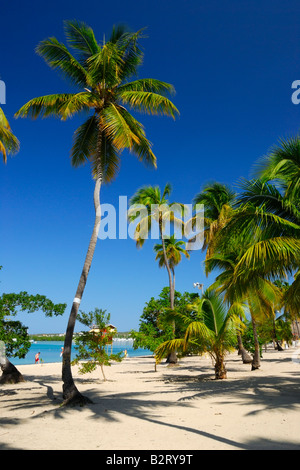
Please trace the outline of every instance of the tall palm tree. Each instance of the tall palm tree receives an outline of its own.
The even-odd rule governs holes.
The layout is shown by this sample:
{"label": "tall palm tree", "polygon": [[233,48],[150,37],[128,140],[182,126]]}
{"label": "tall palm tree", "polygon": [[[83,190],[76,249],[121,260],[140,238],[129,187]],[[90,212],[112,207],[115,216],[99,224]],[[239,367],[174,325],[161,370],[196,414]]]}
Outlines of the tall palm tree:
{"label": "tall palm tree", "polygon": [[204,205],[204,239],[203,250],[207,250],[207,255],[208,257],[213,248],[213,244],[216,233],[224,226],[233,209],[233,205],[236,195],[234,191],[227,185],[219,182],[213,182],[205,185],[201,192],[198,193],[194,198],[194,207],[198,204]]}
{"label": "tall palm tree", "polygon": [[257,330],[257,320],[265,319],[274,315],[274,305],[281,296],[278,288],[271,282],[264,278],[264,274],[256,273],[255,277],[248,281],[247,285],[239,286],[240,278],[235,278],[235,271],[238,263],[245,250],[240,239],[233,250],[233,245],[227,249],[223,246],[221,251],[215,250],[205,261],[206,271],[211,272],[216,268],[220,271],[212,287],[219,293],[224,294],[224,300],[230,305],[241,305],[246,306],[250,314],[253,331],[254,341],[255,348],[253,358],[246,352],[243,346],[239,332],[237,335],[240,351],[242,356],[243,362],[252,364],[252,371],[260,368],[260,348]]}
{"label": "tall palm tree", "polygon": [[[220,232],[216,243],[218,253],[224,253],[235,244],[238,255],[233,271],[232,278],[235,294],[244,295],[254,294],[264,287],[274,279],[294,274],[294,281],[283,297],[283,301],[291,312],[299,312],[300,304],[300,285],[298,276],[300,259],[300,211],[298,194],[300,169],[299,139],[297,138],[286,142],[282,141],[280,146],[275,147],[259,164],[258,173],[259,179],[249,181],[245,180],[240,183],[242,191],[237,198],[235,205],[238,209],[234,211]],[[252,304],[258,297],[251,295]],[[281,297],[277,290],[277,296]]]}
{"label": "tall palm tree", "polygon": [[[130,208],[128,212],[128,218],[131,223],[139,219],[135,229],[135,236],[137,247],[142,247],[153,226],[153,222],[157,223],[159,231],[159,237],[162,243],[162,258],[168,273],[170,298],[170,309],[174,310],[174,298],[175,292],[173,288],[172,272],[166,249],[166,242],[170,235],[165,233],[166,226],[172,223],[183,231],[184,227],[183,220],[175,215],[179,211],[181,216],[184,209],[183,204],[174,203],[170,205],[168,198],[172,190],[171,186],[168,182],[163,191],[157,186],[146,186],[139,189],[130,200]],[[177,362],[177,356],[173,352],[168,358],[168,363],[173,364]],[[173,323],[173,330],[175,334],[175,326]],[[139,206],[143,212],[138,211]]]}
{"label": "tall palm tree", "polygon": [[[176,212],[183,210],[183,205],[176,203],[170,203],[168,199],[172,190],[171,186],[168,182],[163,191],[157,186],[145,186],[137,190],[130,200],[129,204],[130,208],[128,212],[128,218],[130,222],[138,221],[135,230],[135,238],[137,247],[142,247],[153,227],[156,222],[159,230],[159,237],[162,243],[163,261],[168,273],[170,292],[170,308],[174,309],[174,299],[172,287],[172,274],[170,266],[170,262],[167,256],[166,245],[166,240],[170,237],[170,233],[166,234],[166,227],[169,223],[173,223],[181,228],[183,227],[183,223],[181,219],[176,216]],[[138,209],[141,208],[142,212]]]}
{"label": "tall palm tree", "polygon": [[151,114],[163,114],[175,118],[178,110],[166,95],[174,91],[173,85],[154,79],[137,79],[130,81],[137,71],[142,62],[143,54],[138,44],[143,32],[129,33],[120,27],[114,28],[109,42],[97,43],[93,30],[82,22],[74,21],[65,21],[65,31],[68,47],[52,37],[41,42],[37,48],[37,52],[51,68],[57,70],[77,88],[79,92],[48,95],[32,99],[17,112],[17,116],[34,118],[55,116],[64,120],[82,112],[90,113],[88,119],[74,132],[74,140],[71,152],[71,164],[76,167],[90,162],[95,185],[94,193],[95,219],[93,231],[71,310],[66,332],[65,347],[63,358],[63,392],[65,403],[83,403],[87,400],[78,391],[74,383],[71,371],[71,347],[74,328],[77,314],[87,280],[95,248],[101,220],[100,191],[101,185],[114,179],[118,172],[120,164],[120,155],[124,149],[128,149],[141,161],[156,168],[156,159],[142,125],[125,107]]}
{"label": "tall palm tree", "polygon": [[[185,248],[185,242],[182,240],[177,240],[173,233],[169,238],[164,240],[165,246],[166,255],[168,260],[170,269],[172,274],[172,291],[173,300],[175,297],[175,267],[180,263],[183,254],[187,258],[191,258],[188,252]],[[165,262],[164,253],[162,244],[157,244],[154,246],[154,250],[156,253],[156,258],[159,262],[159,267],[166,267]]]}
{"label": "tall palm tree", "polygon": [[2,154],[4,163],[7,163],[7,154],[14,154],[18,152],[20,147],[20,144],[16,136],[12,132],[8,121],[1,107],[0,109],[0,154]]}
{"label": "tall palm tree", "polygon": [[164,342],[155,350],[156,361],[160,362],[164,356],[174,349],[185,351],[190,344],[202,353],[207,352],[214,359],[215,375],[216,379],[223,379],[227,378],[227,373],[225,365],[226,352],[233,351],[236,343],[236,329],[243,329],[243,324],[240,319],[240,306],[235,304],[228,308],[220,295],[213,290],[207,290],[201,299],[197,300],[196,304],[191,307],[196,314],[196,318],[185,313],[174,312],[175,316],[179,316],[182,322],[186,323],[186,328],[185,337]]}
{"label": "tall palm tree", "polygon": [[[212,262],[210,258],[211,255],[218,256],[218,263],[220,263],[221,261],[220,257],[222,257],[222,262],[221,270],[223,270],[225,265],[226,272],[228,275],[228,269],[231,270],[232,266],[231,260],[228,257],[227,259],[221,254],[216,255],[215,250],[216,241],[218,234],[226,225],[228,221],[234,212],[235,206],[236,193],[229,187],[231,186],[218,182],[210,182],[205,185],[201,192],[198,193],[194,198],[194,207],[196,208],[197,204],[201,204],[204,205],[204,211],[205,215],[204,220],[204,238],[203,251],[206,250],[206,261],[209,260],[210,264],[206,266],[206,275],[212,270],[207,266],[211,266]],[[237,333],[237,338],[239,346],[239,353],[242,357],[243,362],[246,363],[252,362],[252,359],[244,348],[239,330]],[[234,302],[238,302],[238,298],[231,301]]]}

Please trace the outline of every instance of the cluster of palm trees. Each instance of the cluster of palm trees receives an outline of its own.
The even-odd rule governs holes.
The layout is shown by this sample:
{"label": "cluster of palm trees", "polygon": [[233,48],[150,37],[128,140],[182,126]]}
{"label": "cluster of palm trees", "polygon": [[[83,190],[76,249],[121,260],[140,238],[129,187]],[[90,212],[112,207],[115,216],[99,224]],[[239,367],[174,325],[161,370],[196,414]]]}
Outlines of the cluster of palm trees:
{"label": "cluster of palm trees", "polygon": [[[113,180],[119,172],[121,154],[126,149],[150,167],[156,167],[156,158],[143,126],[129,110],[175,118],[180,113],[169,97],[175,92],[171,84],[152,78],[137,79],[137,73],[144,57],[139,44],[144,30],[132,33],[121,27],[114,27],[109,40],[97,41],[93,30],[85,24],[75,20],[65,22],[66,45],[53,37],[43,40],[37,47],[36,51],[52,69],[58,71],[78,92],[54,94],[33,98],[14,115],[22,118],[57,117],[64,121],[79,113],[86,113],[89,117],[75,130],[70,162],[76,167],[89,163],[95,184],[94,193],[95,217],[94,227],[71,309],[65,340],[62,373],[65,404],[84,403],[88,400],[80,394],[72,378],[71,365],[71,346],[76,318],[87,280],[97,240],[101,218],[100,189],[102,185]],[[300,222],[299,193],[300,187],[299,138],[286,142],[270,156],[261,170],[259,179],[243,183],[243,192],[238,196],[223,185],[216,185],[205,189],[194,201],[206,204],[205,225],[206,271],[210,272],[217,268],[221,270],[211,291],[206,293],[198,306],[199,317],[197,321],[183,320],[188,322],[186,336],[182,341],[173,337],[172,344],[163,344],[157,354],[158,359],[165,352],[174,356],[174,351],[190,342],[198,343],[207,349],[207,340],[214,332],[217,345],[210,349],[216,360],[218,377],[224,376],[223,354],[232,339],[232,328],[241,329],[241,306],[247,303],[255,324],[257,312],[263,310],[270,311],[279,305],[278,296],[279,289],[271,282],[274,277],[282,278],[285,274],[293,274],[295,279],[282,298],[290,313],[296,315],[299,310],[299,238]],[[141,203],[149,207],[148,219],[155,220],[159,227],[161,242],[155,249],[160,266],[166,266],[169,279],[171,312],[176,316],[174,301],[175,283],[174,269],[182,255],[189,256],[182,242],[172,238],[165,240],[163,236],[164,221],[160,212],[151,213],[150,209],[154,201],[159,205],[166,203],[172,189],[167,185],[162,193],[157,187],[141,188],[132,199],[130,204]],[[20,143],[12,133],[7,120],[0,109],[0,150],[5,162],[7,153],[17,152]],[[177,223],[176,214],[172,212],[170,221]],[[137,236],[137,244],[141,246],[144,238]],[[140,231],[144,230],[143,221],[139,221]]]}
{"label": "cluster of palm trees", "polygon": [[[218,183],[208,185],[195,198],[195,203],[203,203],[205,207],[205,270],[207,274],[217,271],[216,279],[198,303],[198,319],[176,313],[175,307],[173,316],[187,325],[185,337],[163,343],[156,352],[158,362],[168,352],[181,349],[186,350],[189,344],[198,345],[200,351],[209,353],[215,358],[216,378],[226,378],[226,372],[224,362],[225,352],[233,348],[238,343],[244,363],[252,362],[252,371],[260,367],[260,349],[257,331],[257,323],[270,319],[274,321],[274,341],[276,341],[275,313],[282,309],[292,319],[297,319],[300,311],[300,188],[300,140],[299,136],[282,140],[258,163],[252,180],[242,180],[238,185],[240,190],[237,194],[228,186]],[[253,359],[249,357],[242,344],[241,334],[245,326],[242,320],[247,312],[250,316],[253,329],[255,348]]]}

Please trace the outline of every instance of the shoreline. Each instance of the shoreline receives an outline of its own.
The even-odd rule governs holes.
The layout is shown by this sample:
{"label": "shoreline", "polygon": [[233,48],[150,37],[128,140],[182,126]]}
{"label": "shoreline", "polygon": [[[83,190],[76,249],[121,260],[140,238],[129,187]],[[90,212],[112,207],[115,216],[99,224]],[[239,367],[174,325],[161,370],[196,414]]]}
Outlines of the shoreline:
{"label": "shoreline", "polygon": [[7,450],[164,450],[300,450],[300,347],[280,351],[268,350],[263,356],[260,369],[251,372],[249,365],[243,365],[237,353],[226,356],[228,379],[215,381],[212,361],[206,357],[193,356],[182,358],[178,366],[170,367],[164,363],[159,364],[154,372],[154,358],[146,355],[126,358],[120,363],[114,363],[109,367],[105,367],[106,383],[102,379],[100,369],[90,374],[79,375],[77,366],[72,367],[74,381],[80,392],[92,400],[94,404],[81,408],[69,408],[61,407],[62,398],[61,363],[50,363],[23,365],[17,366],[27,382],[21,384],[0,386],[1,405],[0,410],[0,450]]}
{"label": "shoreline", "polygon": [[[45,361],[36,364],[31,362],[32,363],[24,364],[16,364],[12,361],[13,366],[14,364],[17,369],[21,369],[22,367],[31,366],[36,366],[41,365],[39,366],[48,365],[57,365],[62,364],[62,360],[59,361],[53,362],[43,362]],[[141,358],[152,358],[154,361],[154,356],[150,354],[148,355],[128,356],[127,355],[126,361],[129,360]],[[114,363],[116,362],[112,361],[110,362]]]}
{"label": "shoreline", "polygon": [[[43,360],[43,363],[61,363],[62,359],[60,355],[61,353],[61,348],[63,347],[64,343],[60,341],[39,341],[32,343],[30,348],[26,355],[26,357],[21,359],[17,358],[9,358],[12,364],[16,366],[17,368],[23,365],[28,365],[35,364],[35,354],[40,351],[41,353],[40,359]],[[128,346],[128,341],[123,342],[123,340],[114,342],[113,346],[113,350],[119,352],[124,352],[125,349],[127,349],[128,357],[134,357],[146,355],[152,356],[154,354],[149,350],[141,348],[134,349]],[[75,344],[72,344],[72,358],[76,356]]]}

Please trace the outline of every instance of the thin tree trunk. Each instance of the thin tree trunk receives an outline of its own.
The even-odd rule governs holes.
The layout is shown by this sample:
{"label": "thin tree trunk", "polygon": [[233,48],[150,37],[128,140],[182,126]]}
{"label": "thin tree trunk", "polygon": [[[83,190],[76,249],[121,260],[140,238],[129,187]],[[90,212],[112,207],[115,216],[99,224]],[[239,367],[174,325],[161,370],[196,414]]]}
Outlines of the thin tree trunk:
{"label": "thin tree trunk", "polygon": [[104,373],[104,367],[102,363],[101,365],[101,369],[104,381],[106,381],[106,377]]}
{"label": "thin tree trunk", "polygon": [[164,262],[167,269],[169,280],[169,285],[170,295],[169,293],[170,299],[170,307],[173,311],[174,307],[174,298],[172,294],[172,288],[173,284],[172,280],[172,276],[168,261],[166,252],[165,243],[163,236],[162,226],[162,222],[160,220],[159,226],[160,224],[160,234],[162,241],[162,245],[164,257]]}
{"label": "thin tree trunk", "polygon": [[173,276],[172,289],[173,303],[173,307],[175,303],[175,271],[173,266],[172,271]]}
{"label": "thin tree trunk", "polygon": [[64,347],[62,371],[63,391],[64,404],[83,405],[86,403],[92,403],[89,399],[80,394],[73,380],[71,368],[71,349],[74,330],[76,319],[80,304],[86,284],[94,253],[97,241],[100,226],[101,216],[100,195],[100,191],[102,180],[102,173],[100,173],[96,181],[94,191],[95,220],[93,230],[88,249],[83,268],[78,285],[75,297],[73,301],[66,332]]}

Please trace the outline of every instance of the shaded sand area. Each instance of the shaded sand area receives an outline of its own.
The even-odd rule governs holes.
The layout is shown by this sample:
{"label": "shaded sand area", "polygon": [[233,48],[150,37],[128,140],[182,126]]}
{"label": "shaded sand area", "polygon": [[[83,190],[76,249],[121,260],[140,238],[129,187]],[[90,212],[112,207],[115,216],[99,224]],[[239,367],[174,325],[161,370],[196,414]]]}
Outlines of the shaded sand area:
{"label": "shaded sand area", "polygon": [[102,381],[100,370],[84,376],[78,375],[77,368],[73,367],[73,373],[78,389],[93,400],[94,404],[81,408],[66,408],[60,406],[62,398],[61,364],[44,364],[18,366],[27,382],[16,385],[0,385],[0,450],[9,450],[213,450],[253,450],[257,449],[300,450],[300,348],[292,348],[279,352],[271,350],[264,353],[260,370],[251,372],[249,365],[243,365],[236,353],[227,357],[228,380],[214,381],[214,372],[210,358],[204,357],[190,357],[182,359],[178,366],[171,368],[163,363],[154,372],[154,362],[152,357],[128,358],[121,363],[115,363],[106,369],[107,382]]}

